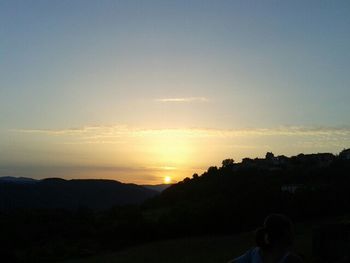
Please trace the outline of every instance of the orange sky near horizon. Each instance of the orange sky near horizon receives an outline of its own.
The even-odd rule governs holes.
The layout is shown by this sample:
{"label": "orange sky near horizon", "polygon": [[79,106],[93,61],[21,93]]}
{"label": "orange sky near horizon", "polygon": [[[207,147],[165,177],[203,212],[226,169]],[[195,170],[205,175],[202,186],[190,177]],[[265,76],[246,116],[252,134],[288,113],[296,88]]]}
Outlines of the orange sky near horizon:
{"label": "orange sky near horizon", "polygon": [[38,178],[53,177],[74,178],[102,178],[142,184],[156,184],[163,183],[166,178],[171,178],[172,182],[177,182],[196,173],[201,174],[210,166],[220,166],[223,159],[232,158],[238,162],[245,157],[263,157],[267,151],[272,151],[276,154],[293,155],[300,153],[329,152],[337,153],[350,143],[350,128],[325,128],[281,127],[274,129],[200,129],[196,128],[178,129],[148,129],[134,128],[123,125],[114,126],[89,126],[81,128],[58,130],[13,130],[8,132],[8,144],[3,146],[8,149],[8,154],[1,157],[2,162],[11,163],[7,168],[7,175],[24,176]]}

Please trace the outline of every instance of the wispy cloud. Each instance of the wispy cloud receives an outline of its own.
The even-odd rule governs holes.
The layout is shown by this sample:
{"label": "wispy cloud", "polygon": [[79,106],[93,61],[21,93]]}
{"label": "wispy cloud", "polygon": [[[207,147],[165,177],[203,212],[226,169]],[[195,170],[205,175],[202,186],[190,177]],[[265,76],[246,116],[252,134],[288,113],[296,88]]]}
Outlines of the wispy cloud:
{"label": "wispy cloud", "polygon": [[154,100],[158,102],[169,103],[182,103],[199,102],[208,102],[209,100],[205,97],[182,97],[178,98],[161,98]]}
{"label": "wispy cloud", "polygon": [[126,134],[132,135],[143,134],[167,133],[171,132],[176,133],[181,133],[189,135],[197,135],[199,134],[211,136],[232,136],[255,135],[267,136],[276,135],[330,135],[334,134],[341,135],[350,135],[350,127],[315,127],[293,126],[282,126],[275,128],[256,128],[234,129],[197,128],[169,128],[163,129],[161,128],[149,129],[129,127],[125,125],[118,125],[106,126],[103,125],[99,126],[87,126],[80,128],[56,129],[13,129],[9,131],[13,132],[34,134],[59,135],[89,135],[88,139],[115,138],[119,138]]}
{"label": "wispy cloud", "polygon": [[314,137],[313,139],[319,138],[321,140],[325,138],[329,140],[350,140],[350,127],[314,127],[292,126],[283,126],[275,128],[258,128],[236,129],[220,129],[198,128],[184,128],[162,129],[148,129],[129,127],[125,125],[114,125],[110,126],[88,126],[80,128],[51,130],[53,129],[21,129],[11,130],[12,132],[60,137],[64,137],[68,140],[64,143],[71,144],[122,144],[127,143],[128,139],[139,137],[148,137],[161,136],[183,138],[218,138],[259,137],[270,137],[274,136],[285,137]]}
{"label": "wispy cloud", "polygon": [[57,129],[12,129],[9,131],[13,132],[33,134],[38,134],[56,136],[77,136],[84,135],[86,139],[104,139],[109,138],[107,139],[120,138],[124,134],[130,132],[130,127],[123,125],[99,125],[97,126],[86,126],[77,128]]}
{"label": "wispy cloud", "polygon": [[[21,144],[27,140],[29,146],[35,142],[34,152],[42,155],[36,155],[35,160],[44,160],[43,163],[72,164],[78,163],[77,168],[53,168],[49,170],[42,169],[33,171],[36,176],[64,176],[77,178],[89,176],[93,177],[116,178],[116,175],[121,180],[138,182],[138,180],[160,182],[163,176],[169,174],[180,177],[186,174],[200,171],[220,158],[232,156],[236,159],[260,156],[268,151],[272,151],[279,154],[294,155],[299,153],[326,152],[338,153],[342,148],[350,147],[350,127],[328,127],[284,126],[269,128],[223,129],[197,128],[157,128],[153,129],[136,127],[124,125],[99,125],[68,129],[21,129],[11,130],[14,137],[19,135]],[[16,160],[22,159],[25,163],[32,152],[24,149],[22,157],[16,148]],[[42,145],[49,143],[52,147],[45,147],[41,150],[36,143],[42,140]],[[16,172],[19,176],[25,169]],[[5,174],[6,170],[1,171],[0,165],[0,173]],[[47,151],[54,152],[48,155]],[[26,172],[25,176],[32,175]],[[198,167],[194,170],[190,167]],[[124,167],[125,164],[131,164]]]}

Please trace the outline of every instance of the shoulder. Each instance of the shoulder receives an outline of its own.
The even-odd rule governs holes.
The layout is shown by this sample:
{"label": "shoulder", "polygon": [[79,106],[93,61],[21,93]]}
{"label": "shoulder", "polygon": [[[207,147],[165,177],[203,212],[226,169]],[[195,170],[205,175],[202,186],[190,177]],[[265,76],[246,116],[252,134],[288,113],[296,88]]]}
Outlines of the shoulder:
{"label": "shoulder", "polygon": [[242,255],[228,262],[229,263],[250,263],[252,258],[258,253],[258,248],[253,248],[249,250]]}

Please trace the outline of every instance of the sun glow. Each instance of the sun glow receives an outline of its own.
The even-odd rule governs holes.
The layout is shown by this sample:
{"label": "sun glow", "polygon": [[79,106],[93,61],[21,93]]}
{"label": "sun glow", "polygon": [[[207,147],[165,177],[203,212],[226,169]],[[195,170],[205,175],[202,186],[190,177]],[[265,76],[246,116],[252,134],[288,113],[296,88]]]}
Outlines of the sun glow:
{"label": "sun glow", "polygon": [[[187,171],[188,167],[192,160],[192,156],[195,156],[193,143],[190,136],[185,131],[185,134],[182,130],[172,129],[165,129],[161,130],[147,130],[139,131],[137,138],[139,142],[137,146],[139,150],[139,158],[143,163],[147,163],[155,167],[159,167],[159,169],[156,173],[164,183],[178,181],[192,173]],[[170,175],[172,179],[164,179]],[[140,147],[142,144],[142,150]]]}
{"label": "sun glow", "polygon": [[165,178],[164,176],[164,183],[167,184],[171,183],[172,179],[170,176],[166,176]]}

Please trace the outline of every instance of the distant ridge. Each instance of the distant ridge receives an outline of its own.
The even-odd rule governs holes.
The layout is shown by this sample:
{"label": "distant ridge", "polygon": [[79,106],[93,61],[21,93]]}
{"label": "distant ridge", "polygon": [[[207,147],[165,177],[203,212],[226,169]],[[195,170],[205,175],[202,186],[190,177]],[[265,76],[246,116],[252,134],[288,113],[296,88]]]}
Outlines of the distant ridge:
{"label": "distant ridge", "polygon": [[6,176],[2,176],[4,177],[0,177],[0,183],[2,182],[6,182],[19,183],[21,184],[26,183],[24,184],[31,183],[37,183],[38,181],[38,180],[30,178],[24,177],[18,177]]}
{"label": "distant ridge", "polygon": [[148,189],[155,190],[153,191],[161,192],[163,191],[172,185],[173,184],[160,184],[156,185],[140,185]]}
{"label": "distant ridge", "polygon": [[135,184],[125,184],[114,180],[94,179],[81,179],[67,180],[59,178],[48,178],[40,180],[30,179],[32,178],[0,177],[0,209],[5,210],[9,209],[28,208],[52,208],[75,209],[80,207],[84,207],[96,210],[107,209],[118,205],[139,204],[149,198],[158,194],[158,192]]}

